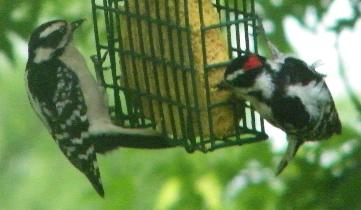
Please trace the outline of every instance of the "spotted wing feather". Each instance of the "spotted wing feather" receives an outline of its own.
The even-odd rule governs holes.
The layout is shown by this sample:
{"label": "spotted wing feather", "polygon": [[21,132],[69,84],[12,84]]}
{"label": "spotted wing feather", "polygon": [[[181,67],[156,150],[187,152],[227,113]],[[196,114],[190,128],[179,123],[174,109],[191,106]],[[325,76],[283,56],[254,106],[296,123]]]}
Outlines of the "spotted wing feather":
{"label": "spotted wing feather", "polygon": [[54,60],[52,63],[45,63],[37,66],[28,72],[27,76],[29,82],[34,84],[28,84],[31,101],[36,101],[40,102],[39,107],[42,112],[44,123],[50,128],[51,134],[62,151],[65,155],[75,167],[85,174],[100,195],[104,195],[103,187],[101,183],[99,170],[97,164],[97,160],[93,145],[88,141],[89,135],[88,130],[89,126],[89,122],[86,114],[87,108],[84,102],[84,97],[81,90],[77,76],[65,66],[62,62],[58,61],[54,64]]}

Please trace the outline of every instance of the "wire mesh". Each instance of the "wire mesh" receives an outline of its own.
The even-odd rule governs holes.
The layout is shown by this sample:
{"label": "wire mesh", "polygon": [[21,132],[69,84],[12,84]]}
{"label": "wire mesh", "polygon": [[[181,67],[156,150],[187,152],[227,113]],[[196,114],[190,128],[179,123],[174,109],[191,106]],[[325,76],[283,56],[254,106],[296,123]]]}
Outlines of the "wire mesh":
{"label": "wire mesh", "polygon": [[[217,15],[217,22],[210,23],[206,18],[208,14],[205,8],[205,0],[91,0],[92,4],[96,51],[94,62],[99,79],[110,96],[110,110],[112,117],[116,123],[122,126],[134,128],[145,127],[152,127],[161,131],[169,140],[170,144],[184,146],[189,153],[198,150],[205,152],[228,146],[257,142],[267,138],[263,121],[246,102],[239,102],[227,100],[217,101],[212,98],[210,79],[213,73],[227,66],[231,59],[245,52],[257,52],[257,38],[255,4],[253,0],[217,0],[211,1],[213,8]],[[232,132],[222,137],[217,136],[214,112],[227,107],[232,109]],[[227,48],[227,60],[222,61],[210,59],[213,50],[208,50],[209,44],[209,33],[218,33],[225,37]],[[190,14],[195,12],[194,8],[189,5],[196,5],[199,21],[198,27],[200,39],[196,41],[194,21]],[[194,55],[198,49],[202,54],[200,63]],[[200,95],[200,90],[204,91],[204,101]],[[197,74],[198,68],[202,68],[202,75]],[[200,50],[194,42],[199,42]]]}

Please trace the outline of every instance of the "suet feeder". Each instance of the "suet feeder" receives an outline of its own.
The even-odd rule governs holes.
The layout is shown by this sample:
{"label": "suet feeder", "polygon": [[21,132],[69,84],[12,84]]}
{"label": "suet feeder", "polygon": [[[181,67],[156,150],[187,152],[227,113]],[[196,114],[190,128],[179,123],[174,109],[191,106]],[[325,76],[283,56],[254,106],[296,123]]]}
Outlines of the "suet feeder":
{"label": "suet feeder", "polygon": [[216,90],[215,85],[223,79],[224,70],[231,59],[245,52],[257,52],[257,38],[255,4],[253,0],[146,0],[92,0],[92,6],[96,46],[97,52],[93,59],[99,79],[106,89],[110,97],[111,113],[114,121],[122,126],[131,128],[152,127],[167,137],[169,146],[184,146],[189,153],[198,150],[205,152],[228,146],[239,145],[261,141],[267,138],[263,121],[246,102],[235,101],[229,100],[229,93]]}

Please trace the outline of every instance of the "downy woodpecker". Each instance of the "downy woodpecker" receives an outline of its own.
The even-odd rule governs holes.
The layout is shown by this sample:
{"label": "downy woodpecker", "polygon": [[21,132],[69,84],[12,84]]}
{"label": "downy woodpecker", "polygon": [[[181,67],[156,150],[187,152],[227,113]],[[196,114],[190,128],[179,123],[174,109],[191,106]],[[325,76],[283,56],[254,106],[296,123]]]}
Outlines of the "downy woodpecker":
{"label": "downy woodpecker", "polygon": [[246,53],[233,60],[227,67],[224,75],[224,79],[218,86],[219,89],[225,89],[230,90],[237,99],[247,100],[261,116],[273,125],[281,129],[287,134],[288,146],[286,151],[276,170],[276,175],[280,174],[290,161],[295,155],[299,147],[306,141],[316,141],[330,138],[334,134],[341,134],[341,125],[332,96],[324,80],[324,76],[315,70],[316,65],[308,65],[302,60],[284,55],[267,39],[267,43],[273,56],[269,59],[259,55],[250,53]]}
{"label": "downy woodpecker", "polygon": [[25,74],[25,80],[28,97],[33,108],[49,132],[64,154],[76,168],[80,170],[89,180],[99,195],[104,196],[104,191],[101,182],[96,153],[104,153],[121,145],[133,144],[128,142],[136,138],[146,138],[154,142],[163,138],[160,134],[152,129],[133,129],[125,128],[113,125],[110,118],[104,89],[96,82],[89,71],[84,58],[75,47],[72,41],[74,31],[82,24],[83,20],[74,21],[70,23],[64,20],[55,20],[43,24],[36,28],[32,34],[28,46],[28,59]]}

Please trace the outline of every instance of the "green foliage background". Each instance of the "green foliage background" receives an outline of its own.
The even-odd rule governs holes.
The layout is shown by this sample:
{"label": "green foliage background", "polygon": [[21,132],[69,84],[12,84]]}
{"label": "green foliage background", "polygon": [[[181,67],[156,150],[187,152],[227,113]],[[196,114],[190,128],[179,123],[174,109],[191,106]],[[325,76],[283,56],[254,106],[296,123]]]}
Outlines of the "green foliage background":
{"label": "green foliage background", "polygon": [[[33,28],[40,23],[57,18],[73,20],[85,17],[89,19],[75,39],[84,54],[89,56],[95,53],[95,49],[92,31],[90,1],[55,0],[51,1],[39,0],[28,1],[20,0],[0,0],[0,180],[0,209],[22,210],[27,209],[158,209],[286,209],[322,210],[327,209],[361,209],[361,133],[352,125],[359,124],[359,115],[347,99],[335,99],[344,125],[343,134],[321,144],[310,144],[302,149],[295,160],[280,177],[274,177],[273,170],[281,154],[273,153],[269,142],[219,150],[206,155],[199,153],[189,155],[182,148],[156,151],[122,149],[100,158],[99,163],[103,177],[106,193],[106,199],[99,198],[84,177],[70,165],[60,152],[31,109],[26,97],[23,78],[26,59],[23,46]],[[322,18],[332,0],[324,1],[300,0],[292,1],[282,0],[276,5],[271,1],[257,0],[265,15],[274,24],[275,32],[269,37],[285,50],[290,50],[285,37],[282,22],[286,16],[294,16],[303,24],[306,8],[311,7],[316,8],[318,19]],[[349,0],[355,8],[353,18],[336,22],[333,30],[337,33],[347,27],[352,27],[360,15],[357,1]],[[325,157],[329,157],[333,161],[325,162]]]}

